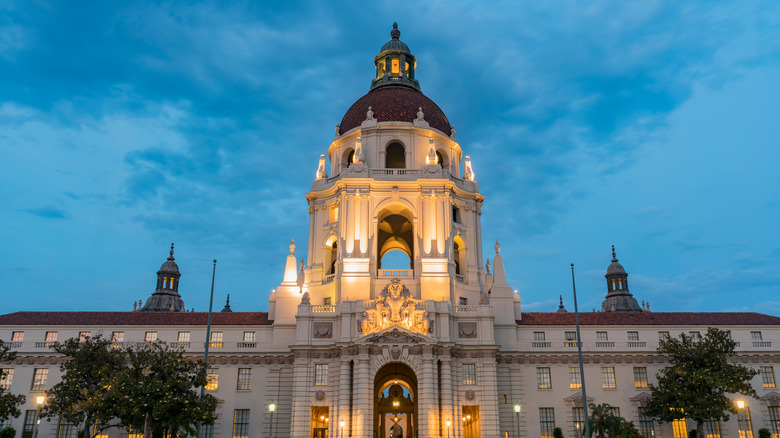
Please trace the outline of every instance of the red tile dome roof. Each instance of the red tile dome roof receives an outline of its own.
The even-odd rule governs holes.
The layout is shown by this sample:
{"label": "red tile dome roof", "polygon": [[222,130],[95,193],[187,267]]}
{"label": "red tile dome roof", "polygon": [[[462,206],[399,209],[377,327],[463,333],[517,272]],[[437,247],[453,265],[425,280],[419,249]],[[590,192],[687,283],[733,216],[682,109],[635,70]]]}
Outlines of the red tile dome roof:
{"label": "red tile dome roof", "polygon": [[418,109],[421,107],[424,114],[424,120],[428,122],[431,127],[440,131],[449,136],[451,132],[450,123],[441,109],[430,99],[421,92],[409,87],[399,86],[385,86],[374,89],[356,101],[345,114],[340,124],[340,134],[345,133],[354,128],[360,126],[362,122],[366,120],[366,114],[370,105],[378,122],[398,121],[411,123],[417,116]]}

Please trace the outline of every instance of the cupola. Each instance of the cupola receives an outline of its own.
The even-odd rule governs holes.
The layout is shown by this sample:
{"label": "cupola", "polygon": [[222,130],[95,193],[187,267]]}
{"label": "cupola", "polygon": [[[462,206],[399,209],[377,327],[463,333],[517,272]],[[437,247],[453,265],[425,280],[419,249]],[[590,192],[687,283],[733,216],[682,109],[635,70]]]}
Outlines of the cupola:
{"label": "cupola", "polygon": [[419,83],[415,78],[416,59],[412,54],[406,44],[400,40],[400,33],[397,23],[393,23],[393,28],[390,33],[392,39],[384,44],[381,49],[379,54],[374,58],[376,73],[375,79],[372,80],[371,89],[389,85],[401,85],[420,90]]}
{"label": "cupola", "polygon": [[612,249],[612,259],[605,275],[608,292],[602,304],[602,311],[642,311],[637,301],[629,291],[628,287],[627,274],[624,268],[618,261],[616,256],[615,248],[613,244]]}
{"label": "cupola", "polygon": [[140,311],[174,311],[179,312],[184,311],[184,303],[178,292],[179,280],[181,275],[178,266],[175,262],[174,253],[174,245],[172,242],[169,256],[157,272],[157,282],[156,289]]}

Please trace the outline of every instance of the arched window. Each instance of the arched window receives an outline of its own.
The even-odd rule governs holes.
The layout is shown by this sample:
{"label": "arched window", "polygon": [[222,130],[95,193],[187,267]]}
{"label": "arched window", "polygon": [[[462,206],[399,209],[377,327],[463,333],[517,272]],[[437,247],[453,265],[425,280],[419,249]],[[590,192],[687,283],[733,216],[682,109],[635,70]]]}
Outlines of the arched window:
{"label": "arched window", "polygon": [[463,275],[463,264],[465,261],[465,244],[462,239],[457,235],[453,240],[453,259],[455,266],[455,275]]}
{"label": "arched window", "polygon": [[386,168],[391,169],[395,168],[400,169],[406,168],[405,163],[405,149],[403,145],[397,142],[391,144],[387,146],[386,151]]}
{"label": "arched window", "polygon": [[353,161],[354,153],[354,149],[350,148],[346,150],[345,150],[343,154],[342,155],[341,165],[341,169],[345,169],[351,166],[351,165]]}

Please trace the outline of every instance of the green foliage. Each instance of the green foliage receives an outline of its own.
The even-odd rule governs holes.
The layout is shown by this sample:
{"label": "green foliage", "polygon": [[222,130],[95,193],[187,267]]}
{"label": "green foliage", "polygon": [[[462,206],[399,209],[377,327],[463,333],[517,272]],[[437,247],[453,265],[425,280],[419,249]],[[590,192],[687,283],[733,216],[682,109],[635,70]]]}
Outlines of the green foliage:
{"label": "green foliage", "polygon": [[201,400],[197,389],[206,383],[207,366],[201,361],[195,362],[184,357],[183,352],[169,348],[163,341],[146,344],[141,348],[126,350],[130,365],[115,376],[113,403],[116,409],[116,414],[124,426],[138,430],[152,428],[151,433],[175,436],[181,431],[194,436],[197,423],[213,424],[216,419],[215,410],[218,403],[217,399],[211,395],[205,395]]}
{"label": "green foliage", "polygon": [[605,403],[600,405],[590,404],[590,412],[588,420],[591,434],[592,436],[595,432],[599,438],[642,438],[634,423],[614,414],[615,410],[611,405]]}
{"label": "green foliage", "polygon": [[0,438],[15,438],[16,431],[13,427],[9,426],[7,426],[0,430]]}
{"label": "green foliage", "polygon": [[759,438],[771,438],[772,435],[769,429],[765,428],[762,428],[758,430],[758,434]]}
{"label": "green foliage", "polygon": [[553,431],[553,438],[564,438],[563,432],[561,428],[559,427],[555,427]]}
{"label": "green foliage", "polygon": [[697,438],[697,436],[698,434],[696,429],[693,429],[688,432],[688,438]]}
{"label": "green foliage", "polygon": [[662,422],[670,422],[676,419],[690,418],[697,422],[698,436],[702,435],[704,422],[709,419],[729,420],[729,413],[737,413],[736,406],[728,394],[740,394],[757,397],[757,393],[750,384],[750,380],[759,372],[743,366],[729,363],[728,359],[735,356],[734,350],[736,343],[729,338],[729,332],[710,327],[703,339],[697,341],[683,333],[679,338],[670,338],[660,342],[658,353],[669,358],[670,366],[664,369],[657,375],[658,385],[649,384],[651,396],[646,409],[646,413]]}
{"label": "green foliage", "polygon": [[41,410],[41,417],[57,419],[60,415],[71,424],[84,424],[83,433],[85,437],[93,437],[112,425],[111,422],[114,417],[109,401],[111,390],[111,381],[118,371],[125,366],[125,355],[121,349],[112,348],[112,342],[99,335],[80,340],[75,338],[69,339],[62,343],[55,343],[51,348],[69,359],[59,366],[63,376],[60,382],[47,391],[46,403]]}
{"label": "green foliage", "polygon": [[[12,417],[19,417],[21,413],[19,406],[25,403],[26,399],[25,395],[15,395],[0,388],[0,421],[5,421]],[[15,359],[16,353],[14,352],[9,352],[10,347],[2,341],[0,341],[0,363],[9,362]]]}

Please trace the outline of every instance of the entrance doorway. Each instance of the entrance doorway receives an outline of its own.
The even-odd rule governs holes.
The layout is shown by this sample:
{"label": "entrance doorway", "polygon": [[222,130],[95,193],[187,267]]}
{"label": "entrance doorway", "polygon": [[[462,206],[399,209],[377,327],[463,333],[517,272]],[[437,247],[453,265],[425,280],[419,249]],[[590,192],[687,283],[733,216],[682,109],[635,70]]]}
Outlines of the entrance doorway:
{"label": "entrance doorway", "polygon": [[311,427],[312,435],[311,433],[312,438],[328,438],[329,413],[328,407],[312,407]]}
{"label": "entrance doorway", "polygon": [[417,399],[417,381],[416,376],[412,369],[403,363],[391,363],[381,367],[374,378],[374,436],[378,438],[415,438],[418,424]]}

